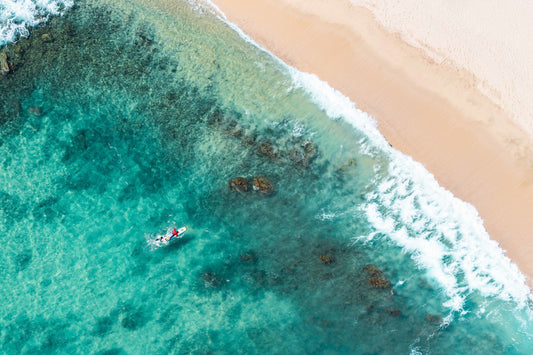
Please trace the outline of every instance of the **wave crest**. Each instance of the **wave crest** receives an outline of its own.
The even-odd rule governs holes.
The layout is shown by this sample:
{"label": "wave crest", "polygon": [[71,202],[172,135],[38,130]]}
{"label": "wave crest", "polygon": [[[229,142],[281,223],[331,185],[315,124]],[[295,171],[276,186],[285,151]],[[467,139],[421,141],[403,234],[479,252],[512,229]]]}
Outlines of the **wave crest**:
{"label": "wave crest", "polygon": [[28,37],[29,33],[28,28],[33,27],[48,20],[49,15],[61,15],[74,4],[73,0],[0,0],[0,47],[17,40],[21,37]]}

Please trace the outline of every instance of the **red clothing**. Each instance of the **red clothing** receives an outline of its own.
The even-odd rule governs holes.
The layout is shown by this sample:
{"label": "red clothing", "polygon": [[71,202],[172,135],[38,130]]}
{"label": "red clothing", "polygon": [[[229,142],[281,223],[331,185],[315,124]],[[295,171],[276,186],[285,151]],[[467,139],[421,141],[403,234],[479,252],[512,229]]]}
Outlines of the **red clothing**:
{"label": "red clothing", "polygon": [[174,227],[173,233],[172,231],[172,235],[176,236],[178,233]]}

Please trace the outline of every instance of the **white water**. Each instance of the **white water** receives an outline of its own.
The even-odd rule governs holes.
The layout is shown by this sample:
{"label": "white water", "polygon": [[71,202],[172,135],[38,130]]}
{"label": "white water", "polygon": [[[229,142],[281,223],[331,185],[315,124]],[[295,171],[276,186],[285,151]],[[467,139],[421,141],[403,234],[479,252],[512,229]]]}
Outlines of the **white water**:
{"label": "white water", "polygon": [[[289,66],[289,71],[295,83],[309,94],[310,98],[333,119],[343,118],[357,130],[368,136],[366,151],[370,154],[378,152],[389,156],[388,175],[379,185],[377,190],[367,195],[368,202],[362,208],[377,231],[391,239],[409,253],[420,268],[425,269],[430,277],[437,280],[450,299],[446,306],[457,311],[461,311],[465,297],[469,292],[477,291],[486,296],[498,297],[504,300],[513,300],[521,307],[525,307],[531,298],[530,291],[524,276],[510,259],[506,257],[496,241],[491,240],[475,207],[457,198],[450,192],[439,185],[432,174],[425,169],[423,165],[391,147],[377,128],[374,119],[366,113],[360,110],[345,96],[314,75],[300,72]],[[365,236],[358,236],[356,240],[367,241],[376,237],[378,233]]]}
{"label": "white water", "polygon": [[0,0],[0,47],[4,45],[15,41],[21,37],[28,37],[30,33],[28,29],[46,21],[50,15],[61,15],[67,9],[73,5],[73,0]]}
{"label": "white water", "polygon": [[286,64],[243,32],[239,27],[229,21],[216,5],[209,3],[217,16],[249,43],[272,56],[291,76],[295,87],[304,90],[314,102],[332,119],[343,119],[350,123],[355,129],[369,138],[361,144],[368,155],[384,154],[390,158],[387,175],[375,177],[381,181],[375,191],[367,195],[367,202],[361,207],[374,227],[375,233],[353,238],[358,242],[366,242],[381,236],[390,239],[406,251],[421,269],[425,270],[430,278],[437,281],[449,299],[445,305],[451,310],[461,312],[466,298],[470,293],[476,291],[485,296],[490,296],[514,302],[521,308],[525,307],[533,300],[524,276],[510,259],[506,257],[496,241],[491,240],[475,207],[457,198],[450,192],[439,185],[432,174],[425,169],[423,165],[391,147],[377,128],[375,120],[368,114],[358,109],[351,100],[312,73],[304,73]]}

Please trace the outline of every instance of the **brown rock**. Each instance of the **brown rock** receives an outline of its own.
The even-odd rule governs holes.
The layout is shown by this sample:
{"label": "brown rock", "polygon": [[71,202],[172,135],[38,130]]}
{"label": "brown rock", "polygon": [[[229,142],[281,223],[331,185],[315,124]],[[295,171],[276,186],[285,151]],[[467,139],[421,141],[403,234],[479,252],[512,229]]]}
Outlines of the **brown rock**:
{"label": "brown rock", "polygon": [[382,275],[382,271],[378,268],[375,266],[371,264],[366,264],[368,265],[363,266],[363,270],[367,272],[370,275],[368,276],[375,277],[380,276]]}
{"label": "brown rock", "polygon": [[250,147],[254,145],[255,143],[255,139],[256,139],[254,135],[250,136],[246,136],[243,138],[243,142],[245,146]]}
{"label": "brown rock", "polygon": [[10,66],[8,61],[7,54],[3,52],[0,52],[0,70],[2,74],[2,75],[6,75],[10,73]]}
{"label": "brown rock", "polygon": [[393,316],[397,317],[401,315],[401,311],[397,309],[387,308],[386,307],[385,311],[392,316]]}
{"label": "brown rock", "polygon": [[320,255],[320,260],[321,260],[323,264],[330,264],[334,262],[334,261],[333,257],[328,256],[324,255]]}
{"label": "brown rock", "polygon": [[247,179],[243,177],[237,177],[233,179],[228,183],[229,188],[232,190],[240,192],[248,192],[250,189],[249,183]]}
{"label": "brown rock", "polygon": [[308,141],[302,145],[306,153],[310,154],[315,152],[315,145],[312,143]]}
{"label": "brown rock", "polygon": [[270,159],[274,159],[277,155],[271,143],[269,142],[263,142],[259,145],[258,152],[259,154],[267,157]]}
{"label": "brown rock", "polygon": [[263,195],[269,195],[273,193],[274,191],[274,185],[268,178],[260,176],[259,177],[255,177],[253,180],[253,188],[256,192],[257,191]]}
{"label": "brown rock", "polygon": [[53,42],[54,39],[53,38],[50,34],[46,33],[42,34],[41,37],[42,41],[46,43]]}
{"label": "brown rock", "polygon": [[391,287],[390,281],[382,277],[372,277],[367,279],[368,284],[374,288],[381,289],[387,289]]}

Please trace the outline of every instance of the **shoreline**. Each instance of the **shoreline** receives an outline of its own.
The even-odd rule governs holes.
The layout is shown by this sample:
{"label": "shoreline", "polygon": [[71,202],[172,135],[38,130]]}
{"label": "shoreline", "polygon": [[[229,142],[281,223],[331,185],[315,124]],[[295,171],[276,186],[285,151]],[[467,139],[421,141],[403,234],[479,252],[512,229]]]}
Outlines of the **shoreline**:
{"label": "shoreline", "polygon": [[331,6],[319,1],[301,2],[290,0],[273,1],[215,0],[216,6],[233,22],[260,44],[290,65],[304,72],[314,73],[355,102],[357,107],[374,117],[381,132],[392,146],[421,163],[433,174],[438,182],[457,197],[474,205],[479,213],[489,234],[526,276],[528,286],[532,288],[533,262],[528,256],[533,252],[533,238],[528,217],[533,208],[533,165],[532,142],[529,136],[516,126],[508,114],[478,90],[478,81],[474,75],[447,62],[434,63],[422,49],[413,47],[404,42],[399,35],[387,32],[375,19],[368,9],[356,6],[344,0],[336,0],[338,6]]}

